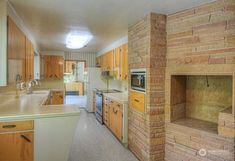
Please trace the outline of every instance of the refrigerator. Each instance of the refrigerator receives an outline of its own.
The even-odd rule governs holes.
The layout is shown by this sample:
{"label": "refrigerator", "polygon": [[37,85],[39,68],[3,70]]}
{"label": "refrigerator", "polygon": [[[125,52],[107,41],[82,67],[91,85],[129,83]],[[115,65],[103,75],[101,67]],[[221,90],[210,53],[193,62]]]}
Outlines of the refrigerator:
{"label": "refrigerator", "polygon": [[101,72],[100,68],[90,67],[85,69],[84,77],[85,91],[85,95],[87,96],[86,103],[86,107],[85,109],[89,112],[96,112],[93,109],[93,101],[96,101],[94,100],[93,99],[93,91],[96,89],[106,89],[107,86],[106,81],[101,79]]}

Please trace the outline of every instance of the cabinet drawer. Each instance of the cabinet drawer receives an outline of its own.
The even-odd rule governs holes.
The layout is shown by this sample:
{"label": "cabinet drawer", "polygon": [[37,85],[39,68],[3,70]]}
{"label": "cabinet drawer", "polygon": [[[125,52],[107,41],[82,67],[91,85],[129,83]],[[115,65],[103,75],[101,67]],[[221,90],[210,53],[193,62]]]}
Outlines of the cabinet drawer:
{"label": "cabinet drawer", "polygon": [[16,122],[0,122],[0,133],[9,132],[21,131],[32,130],[34,129],[34,122],[32,121],[18,121]]}
{"label": "cabinet drawer", "polygon": [[130,94],[130,107],[135,109],[141,112],[144,112],[145,110],[145,94],[140,92],[131,91]]}

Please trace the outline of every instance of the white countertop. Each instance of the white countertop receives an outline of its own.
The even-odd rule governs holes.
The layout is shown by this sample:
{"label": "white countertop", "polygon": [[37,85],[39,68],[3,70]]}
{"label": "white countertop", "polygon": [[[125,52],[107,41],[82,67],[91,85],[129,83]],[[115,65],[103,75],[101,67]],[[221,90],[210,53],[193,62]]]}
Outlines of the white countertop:
{"label": "white countertop", "polygon": [[75,105],[42,105],[43,101],[47,99],[50,92],[49,90],[44,90],[42,91],[36,91],[35,90],[33,94],[23,94],[18,98],[16,98],[14,94],[10,93],[6,93],[0,94],[0,121],[6,121],[21,120],[36,119],[43,118],[58,117],[75,116],[80,114],[80,112],[79,108]]}
{"label": "white countertop", "polygon": [[103,93],[104,96],[114,100],[115,101],[120,102],[118,103],[124,104],[128,103],[128,94],[123,92],[119,93]]}

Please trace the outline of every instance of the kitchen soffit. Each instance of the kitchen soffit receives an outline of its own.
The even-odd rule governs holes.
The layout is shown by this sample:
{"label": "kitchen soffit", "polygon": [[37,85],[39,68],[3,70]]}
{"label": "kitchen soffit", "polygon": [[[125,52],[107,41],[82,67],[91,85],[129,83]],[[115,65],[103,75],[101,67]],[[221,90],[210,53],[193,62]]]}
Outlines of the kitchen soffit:
{"label": "kitchen soffit", "polygon": [[65,46],[66,35],[73,30],[80,31],[91,32],[94,37],[90,43],[84,48],[76,51],[91,51],[96,52],[108,45],[110,43],[126,35],[128,31],[128,27],[132,25],[141,19],[150,12],[153,12],[165,14],[169,14],[207,3],[212,2],[212,0],[138,0],[65,0],[9,0],[13,7],[31,32],[39,46],[41,50],[55,50],[70,51]]}

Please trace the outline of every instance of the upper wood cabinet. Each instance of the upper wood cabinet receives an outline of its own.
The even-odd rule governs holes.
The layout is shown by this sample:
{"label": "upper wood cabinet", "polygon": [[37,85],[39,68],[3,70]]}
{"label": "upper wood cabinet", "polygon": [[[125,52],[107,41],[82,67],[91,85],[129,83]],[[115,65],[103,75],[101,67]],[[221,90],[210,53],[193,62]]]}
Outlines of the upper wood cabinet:
{"label": "upper wood cabinet", "polygon": [[121,46],[121,70],[120,68],[121,72],[121,79],[123,80],[127,80],[128,78],[128,44],[125,44]]}
{"label": "upper wood cabinet", "polygon": [[101,56],[97,57],[96,58],[96,67],[101,67],[101,60],[102,62]]}
{"label": "upper wood cabinet", "polygon": [[101,63],[100,64],[102,71],[113,71],[114,63],[114,51],[112,50],[108,52],[107,53],[101,56],[99,57],[101,58],[95,59],[101,61],[96,63],[97,64]]}
{"label": "upper wood cabinet", "polygon": [[115,49],[114,58],[114,66],[115,78],[119,80],[127,80],[128,78],[128,44],[124,44],[119,47]]}
{"label": "upper wood cabinet", "polygon": [[[65,61],[64,68],[64,72],[67,73],[72,73],[73,72],[73,68],[74,68],[76,67],[75,66],[77,62],[78,61],[72,61],[68,60],[70,61]],[[73,67],[73,66],[74,66],[74,67]]]}
{"label": "upper wood cabinet", "polygon": [[26,37],[26,80],[29,80],[34,78],[34,50],[33,45],[30,40],[29,41]]}
{"label": "upper wood cabinet", "polygon": [[53,78],[62,79],[63,77],[64,70],[63,69],[64,61],[63,56],[56,56],[44,55],[42,59],[44,61],[40,62],[43,64],[43,73],[44,79]]}
{"label": "upper wood cabinet", "polygon": [[12,83],[15,82],[16,75],[20,75],[23,81],[28,81],[26,80],[34,79],[34,51],[33,44],[26,37],[22,31],[21,31],[10,17],[8,17],[7,22],[7,38],[8,36],[7,46],[8,56],[7,54],[8,62],[8,83]]}
{"label": "upper wood cabinet", "polygon": [[96,66],[101,68],[102,71],[114,71],[115,75],[115,78],[119,80],[127,80],[128,78],[128,44],[126,43],[102,55],[97,57],[96,60]]}
{"label": "upper wood cabinet", "polygon": [[25,48],[26,50],[25,40],[26,38],[22,31],[21,31],[10,17],[8,17],[8,24],[7,22],[8,28],[7,27],[8,31],[8,59],[25,59]]}

